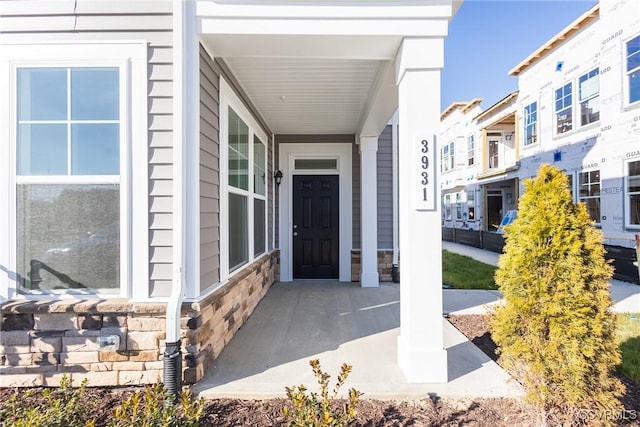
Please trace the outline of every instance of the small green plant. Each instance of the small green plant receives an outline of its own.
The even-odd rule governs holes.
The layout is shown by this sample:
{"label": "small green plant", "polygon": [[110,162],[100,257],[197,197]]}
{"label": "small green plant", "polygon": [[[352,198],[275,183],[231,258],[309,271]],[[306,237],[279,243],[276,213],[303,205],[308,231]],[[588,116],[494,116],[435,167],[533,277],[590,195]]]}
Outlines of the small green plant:
{"label": "small green plant", "polygon": [[340,406],[336,399],[338,393],[350,374],[352,366],[344,363],[337,378],[337,382],[330,396],[329,385],[330,375],[322,370],[318,359],[314,359],[309,362],[320,389],[320,394],[313,392],[307,393],[307,388],[303,385],[286,387],[286,395],[293,407],[284,406],[284,414],[287,418],[289,427],[335,427],[346,426],[356,418],[357,414],[356,408],[358,400],[363,394],[353,388],[349,389],[349,398],[340,411]]}
{"label": "small green plant", "polygon": [[71,388],[71,381],[66,375],[61,378],[59,389],[42,389],[40,403],[36,404],[36,392],[29,390],[22,395],[16,393],[11,395],[8,402],[0,411],[0,425],[19,427],[39,426],[56,427],[93,427],[95,422],[87,418],[91,411],[86,406],[87,402],[84,398],[87,384],[86,378],[78,389]]}
{"label": "small green plant", "polygon": [[197,399],[188,391],[180,393],[177,404],[172,404],[172,397],[167,394],[162,384],[147,386],[142,390],[136,392],[122,403],[115,411],[114,417],[109,421],[109,426],[116,427],[132,426],[137,427],[169,427],[178,426],[185,427],[198,426],[200,420],[204,415],[204,399]]}
{"label": "small green plant", "polygon": [[540,406],[548,416],[552,416],[564,424],[583,423],[610,425],[608,417],[586,420],[578,418],[582,411],[598,411],[602,413],[618,413],[622,408],[618,398],[623,393],[623,386],[611,373],[620,362],[620,354],[616,340],[616,315],[610,311],[612,304],[608,281],[612,274],[612,268],[605,260],[601,232],[594,227],[584,204],[573,204],[568,188],[568,180],[563,172],[549,165],[542,165],[536,178],[525,182],[526,189],[518,204],[518,218],[506,228],[506,244],[495,279],[504,297],[504,304],[498,306],[490,317],[491,335],[498,346],[503,365],[523,379],[529,401]]}

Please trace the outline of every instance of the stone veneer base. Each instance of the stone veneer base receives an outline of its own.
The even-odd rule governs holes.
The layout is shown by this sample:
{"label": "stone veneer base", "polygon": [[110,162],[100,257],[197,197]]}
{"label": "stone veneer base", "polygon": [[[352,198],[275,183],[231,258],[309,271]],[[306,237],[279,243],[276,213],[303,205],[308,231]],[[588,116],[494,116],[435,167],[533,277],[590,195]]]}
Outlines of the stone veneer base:
{"label": "stone veneer base", "polygon": [[[392,250],[378,250],[378,273],[380,282],[392,282],[393,252]],[[361,254],[360,250],[352,250],[351,253],[352,268],[351,273],[351,278],[352,282],[360,282]]]}
{"label": "stone veneer base", "polygon": [[[165,326],[166,304],[151,302],[134,303],[124,299],[103,300],[24,300],[7,302],[1,305],[2,321],[0,335],[0,387],[58,386],[62,377],[66,374],[76,386],[86,378],[89,386],[139,385],[161,382],[163,365],[162,356],[165,346]],[[183,303],[181,325],[183,364],[183,382],[196,383],[246,320],[274,282],[279,253],[275,251],[261,257],[229,279],[225,284],[198,302]],[[99,351],[98,336],[119,335],[121,345],[117,351]]]}

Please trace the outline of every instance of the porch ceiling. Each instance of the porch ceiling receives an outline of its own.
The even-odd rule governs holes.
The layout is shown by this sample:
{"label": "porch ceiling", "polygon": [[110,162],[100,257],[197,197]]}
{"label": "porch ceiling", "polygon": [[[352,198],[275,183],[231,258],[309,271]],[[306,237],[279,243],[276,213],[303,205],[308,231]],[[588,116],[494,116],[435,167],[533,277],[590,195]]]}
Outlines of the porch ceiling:
{"label": "porch ceiling", "polygon": [[301,58],[225,58],[226,62],[274,133],[279,134],[306,134],[321,133],[352,134],[357,132],[369,95],[375,83],[380,67],[380,61],[339,59]]}
{"label": "porch ceiling", "polygon": [[364,136],[378,136],[398,106],[395,67],[395,58],[405,37],[444,37],[447,32],[448,21],[459,5],[457,1],[444,0],[400,1],[380,0],[355,2],[264,0],[258,3],[245,0],[199,0],[197,4],[196,25],[200,40],[211,55],[222,58],[274,134],[356,134]]}
{"label": "porch ceiling", "polygon": [[[395,57],[403,38],[396,36],[387,36],[287,35],[226,35],[204,34],[200,38],[210,53],[223,59],[264,120],[274,134],[358,134],[371,125],[367,120],[376,106],[383,114],[378,120],[386,123],[397,107],[397,97],[394,73],[389,72],[393,67]],[[374,98],[384,87],[387,91],[383,100]],[[381,131],[384,124],[380,123],[375,131]]]}

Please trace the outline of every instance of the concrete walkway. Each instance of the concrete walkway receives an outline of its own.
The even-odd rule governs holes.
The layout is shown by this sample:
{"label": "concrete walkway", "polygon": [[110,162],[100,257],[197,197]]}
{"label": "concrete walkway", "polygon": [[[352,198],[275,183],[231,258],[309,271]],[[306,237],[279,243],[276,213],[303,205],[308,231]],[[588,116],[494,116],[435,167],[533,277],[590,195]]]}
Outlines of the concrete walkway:
{"label": "concrete walkway", "polygon": [[360,390],[369,398],[396,399],[420,399],[432,395],[444,397],[479,397],[522,396],[522,388],[507,374],[444,319],[445,345],[449,357],[448,384],[408,384],[396,362],[397,337],[399,333],[399,284],[384,284],[377,288],[361,288],[355,283],[340,283],[332,281],[297,281],[293,283],[275,283],[252,315],[224,350],[203,379],[192,390],[205,398],[225,397],[250,398],[284,397],[285,387],[302,384],[312,387],[315,383],[308,361],[314,358],[319,358],[323,368],[335,378],[342,363],[352,364],[353,371],[346,385]]}
{"label": "concrete walkway", "polygon": [[[497,303],[501,294],[496,291],[475,290],[471,291],[461,290],[444,290],[444,313],[461,314],[478,314],[485,313],[487,306]],[[613,279],[609,283],[611,295],[615,302],[612,311],[623,313],[640,313],[640,285]],[[473,258],[486,264],[497,265],[499,254],[489,251],[461,244],[443,241],[443,249]]]}
{"label": "concrete walkway", "polygon": [[[448,355],[448,384],[408,384],[396,362],[397,337],[399,333],[399,285],[387,283],[377,288],[361,288],[355,283],[340,283],[333,281],[297,281],[293,283],[275,283],[245,324],[227,346],[203,379],[191,389],[203,397],[269,398],[285,396],[285,386],[304,384],[314,390],[315,381],[307,361],[314,358],[320,359],[323,368],[335,378],[342,363],[352,364],[354,370],[345,385],[363,391],[366,398],[397,399],[419,399],[435,395],[442,397],[514,397],[523,395],[523,390],[515,381],[444,319],[444,340]],[[444,312],[454,314],[483,314],[488,305],[499,303],[500,293],[496,291],[470,290],[443,290]],[[640,312],[640,286],[615,280],[611,280],[611,293],[616,302],[614,310],[622,312]],[[499,254],[450,242],[443,242],[443,248],[497,266]]]}

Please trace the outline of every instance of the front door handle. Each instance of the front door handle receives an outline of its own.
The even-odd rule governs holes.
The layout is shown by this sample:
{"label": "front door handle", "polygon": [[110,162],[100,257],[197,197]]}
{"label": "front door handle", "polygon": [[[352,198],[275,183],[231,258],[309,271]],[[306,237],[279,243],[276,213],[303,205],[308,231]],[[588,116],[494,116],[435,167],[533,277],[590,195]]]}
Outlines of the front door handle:
{"label": "front door handle", "polygon": [[295,231],[293,234],[294,237],[298,235],[297,231],[296,233]]}

